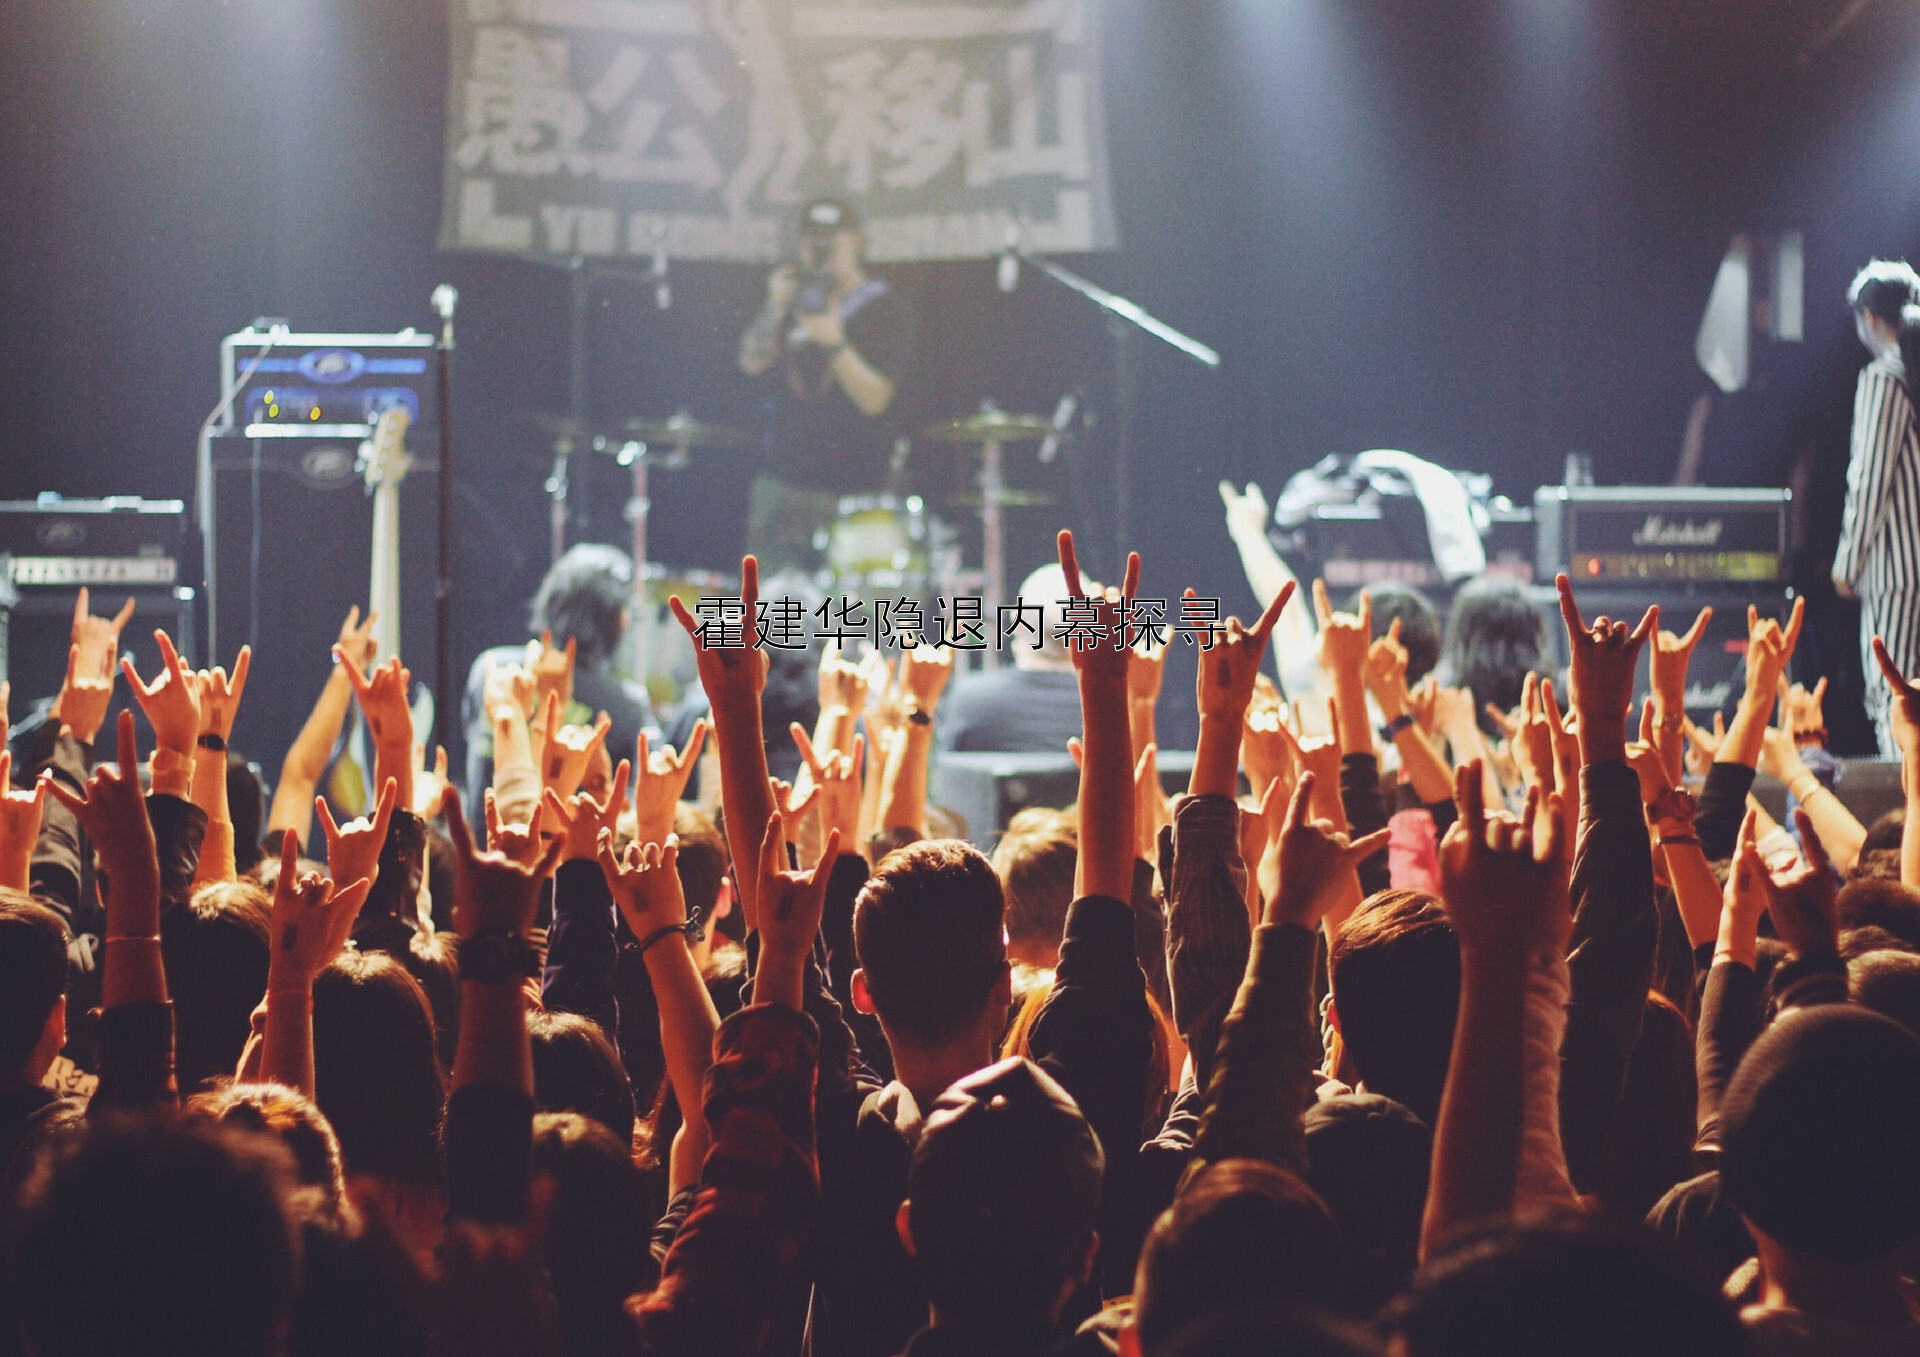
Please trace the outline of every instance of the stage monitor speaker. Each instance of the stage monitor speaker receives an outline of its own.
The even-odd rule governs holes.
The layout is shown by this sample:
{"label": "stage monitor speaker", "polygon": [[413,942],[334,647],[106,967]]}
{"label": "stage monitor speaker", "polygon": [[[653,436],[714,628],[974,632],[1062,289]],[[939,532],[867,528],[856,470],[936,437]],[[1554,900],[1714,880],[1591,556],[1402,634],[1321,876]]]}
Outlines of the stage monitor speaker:
{"label": "stage monitor speaker", "polygon": [[[1694,650],[1689,668],[1686,711],[1697,724],[1710,728],[1716,710],[1731,718],[1744,684],[1748,605],[1757,607],[1761,615],[1784,622],[1794,601],[1788,591],[1777,585],[1692,587],[1655,585],[1623,588],[1581,587],[1576,583],[1576,599],[1582,618],[1590,624],[1600,615],[1636,626],[1650,604],[1661,607],[1660,629],[1682,635],[1692,626],[1702,606],[1712,605],[1714,612]],[[1569,661],[1567,634],[1559,614],[1557,595],[1553,588],[1535,587],[1528,594],[1545,616],[1554,663],[1563,670]],[[1641,655],[1636,676],[1632,734],[1637,728],[1641,701],[1650,693],[1650,642]]]}
{"label": "stage monitor speaker", "polygon": [[[215,439],[212,459],[215,535],[211,605],[220,654],[205,662],[230,666],[243,642],[254,646],[252,672],[233,738],[235,747],[264,762],[271,776],[307,716],[331,669],[330,649],[351,606],[365,611],[369,598],[373,505],[356,465],[358,440],[250,439],[238,436]],[[401,486],[401,656],[416,682],[433,685],[436,634],[435,575],[438,535],[436,467],[411,438],[415,459]]]}

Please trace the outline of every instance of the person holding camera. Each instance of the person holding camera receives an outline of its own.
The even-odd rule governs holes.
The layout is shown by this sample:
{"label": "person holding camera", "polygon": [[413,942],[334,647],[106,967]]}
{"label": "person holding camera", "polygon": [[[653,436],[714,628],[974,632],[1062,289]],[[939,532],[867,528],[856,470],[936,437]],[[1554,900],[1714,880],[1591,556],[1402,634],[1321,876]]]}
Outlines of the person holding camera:
{"label": "person holding camera", "polygon": [[808,204],[800,214],[797,258],[779,264],[768,277],[767,302],[742,335],[737,362],[743,373],[768,380],[766,460],[750,491],[746,547],[768,575],[792,566],[811,573],[824,561],[815,536],[832,522],[842,495],[879,493],[887,487],[898,420],[900,388],[912,365],[916,333],[911,313],[883,280],[867,276],[863,264],[863,235],[852,207],[824,198]]}

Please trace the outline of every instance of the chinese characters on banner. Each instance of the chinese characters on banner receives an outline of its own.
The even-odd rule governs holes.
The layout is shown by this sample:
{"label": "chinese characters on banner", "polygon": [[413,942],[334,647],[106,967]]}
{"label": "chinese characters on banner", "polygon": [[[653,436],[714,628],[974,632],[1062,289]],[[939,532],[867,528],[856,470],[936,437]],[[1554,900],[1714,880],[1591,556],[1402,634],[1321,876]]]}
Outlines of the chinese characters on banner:
{"label": "chinese characters on banner", "polygon": [[[753,644],[766,649],[804,651],[825,642],[842,648],[865,643],[879,649],[947,648],[965,651],[1043,649],[1049,638],[1063,650],[1163,647],[1173,638],[1208,650],[1227,632],[1219,598],[1182,597],[1171,610],[1167,599],[1135,598],[1124,601],[1118,622],[1106,623],[1092,601],[1084,598],[1053,600],[1049,606],[1020,599],[997,607],[995,617],[987,617],[983,598],[975,595],[940,596],[928,602],[912,597],[831,598],[810,609],[791,596],[759,601],[750,635],[742,598],[703,594],[694,605],[696,645],[704,649],[743,649]],[[1049,625],[1049,608],[1058,621]]]}
{"label": "chinese characters on banner", "polygon": [[1099,0],[454,0],[441,247],[547,257],[656,255],[765,262],[780,258],[798,205],[815,196],[837,196],[856,203],[865,219],[868,255],[881,262],[998,255],[1014,231],[1029,250],[1069,252],[1114,247],[1099,69]]}

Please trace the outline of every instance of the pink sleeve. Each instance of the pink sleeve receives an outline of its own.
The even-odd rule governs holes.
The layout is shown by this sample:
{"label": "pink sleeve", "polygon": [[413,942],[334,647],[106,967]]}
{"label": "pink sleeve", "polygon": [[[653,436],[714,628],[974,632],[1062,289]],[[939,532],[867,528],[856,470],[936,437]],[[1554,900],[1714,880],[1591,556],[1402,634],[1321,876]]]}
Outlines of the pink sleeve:
{"label": "pink sleeve", "polygon": [[1438,894],[1439,889],[1436,828],[1431,812],[1417,807],[1396,812],[1389,820],[1388,856],[1391,885],[1396,889],[1408,889]]}

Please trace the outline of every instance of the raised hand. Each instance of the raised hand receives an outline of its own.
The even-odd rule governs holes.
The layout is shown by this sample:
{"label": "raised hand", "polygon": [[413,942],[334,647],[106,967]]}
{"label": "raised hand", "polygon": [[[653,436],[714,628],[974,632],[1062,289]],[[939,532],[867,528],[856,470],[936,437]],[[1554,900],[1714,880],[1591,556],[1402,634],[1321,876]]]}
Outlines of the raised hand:
{"label": "raised hand", "polygon": [[[532,836],[503,827],[488,826],[501,848],[477,850],[456,789],[448,788],[444,810],[448,834],[454,848],[454,924],[462,941],[483,933],[510,932],[524,937],[533,926],[543,881],[556,867],[563,845],[557,835],[540,855],[532,858],[527,842]],[[502,849],[528,854],[532,861],[518,860]]]}
{"label": "raised hand", "polygon": [[154,636],[163,660],[163,669],[149,686],[141,680],[130,658],[123,658],[120,662],[136,700],[152,726],[158,748],[191,756],[200,733],[201,705],[197,680],[183,665],[170,637],[164,631],[156,630]]}
{"label": "raised hand", "polygon": [[1700,609],[1692,625],[1683,636],[1662,629],[1655,633],[1650,658],[1650,672],[1653,695],[1665,711],[1677,713],[1683,710],[1687,675],[1691,656],[1714,612],[1710,605]]}
{"label": "raised hand", "polygon": [[116,615],[109,619],[92,616],[88,589],[82,585],[77,594],[70,635],[70,644],[78,652],[74,668],[80,678],[88,680],[105,680],[110,686],[115,670],[121,632],[135,612],[135,601],[130,596]]}
{"label": "raised hand", "polygon": [[489,845],[511,861],[526,867],[538,860],[544,845],[557,844],[560,838],[557,833],[541,831],[545,805],[537,799],[531,806],[529,822],[521,823],[505,820],[495,788],[487,787],[484,793],[483,813]]}
{"label": "raised hand", "polygon": [[899,662],[900,683],[909,709],[932,715],[953,672],[954,650],[918,645],[903,650]]}
{"label": "raised hand", "polygon": [[574,725],[558,726],[559,700],[550,692],[545,701],[544,719],[539,746],[540,769],[544,786],[566,797],[578,790],[598,750],[602,748],[611,724],[611,717],[603,711],[592,728]]}
{"label": "raised hand", "polygon": [[343,653],[336,648],[335,659],[342,663],[376,744],[404,748],[410,767],[413,743],[412,715],[408,700],[411,675],[397,656],[373,670],[371,676],[363,675],[357,666],[347,661]]}
{"label": "raised hand", "polygon": [[1890,720],[1893,739],[1905,758],[1912,759],[1920,750],[1920,687],[1903,675],[1893,660],[1883,639],[1875,636],[1872,643],[1874,657],[1890,690]]}
{"label": "raised hand", "polygon": [[[1313,810],[1316,817],[1326,819],[1342,830],[1348,825],[1339,793],[1339,777],[1342,758],[1342,743],[1338,736],[1341,714],[1337,699],[1328,698],[1329,728],[1337,734],[1311,739],[1302,739],[1296,729],[1281,724],[1278,733],[1287,746],[1291,762],[1298,778],[1312,774],[1315,788]],[[1297,707],[1292,714],[1297,718]]]}
{"label": "raised hand", "polygon": [[1570,701],[1578,720],[1580,746],[1585,762],[1623,761],[1626,725],[1632,698],[1636,666],[1641,649],[1658,626],[1659,608],[1649,607],[1637,626],[1630,631],[1625,623],[1599,615],[1590,626],[1581,619],[1568,576],[1563,573],[1556,578],[1560,609],[1568,634],[1572,660],[1570,668]]}
{"label": "raised hand", "polygon": [[1406,678],[1409,657],[1401,638],[1402,621],[1397,617],[1391,622],[1388,633],[1371,641],[1362,674],[1367,688],[1384,710],[1391,704],[1394,716],[1412,704]]}
{"label": "raised hand", "polygon": [[1196,693],[1201,717],[1217,717],[1238,727],[1250,706],[1260,668],[1279,617],[1294,593],[1295,584],[1290,580],[1249,630],[1236,618],[1229,618],[1212,647],[1201,654],[1196,674]]}
{"label": "raised hand", "polygon": [[489,662],[483,683],[483,704],[490,715],[500,706],[516,711],[523,722],[531,720],[537,708],[535,678],[523,664]]}
{"label": "raised hand", "polygon": [[758,629],[758,562],[750,555],[742,558],[741,596],[744,618],[741,624],[742,646],[729,648],[717,644],[718,637],[711,634],[703,637],[700,624],[678,596],[669,597],[669,608],[694,643],[699,680],[716,712],[724,707],[750,702],[756,705],[765,683],[769,657],[761,645]]}
{"label": "raised hand", "polygon": [[871,654],[856,664],[842,659],[840,648],[835,646],[824,651],[818,669],[817,685],[819,706],[823,712],[836,709],[858,713],[865,709],[869,685],[875,671],[869,663]]}
{"label": "raised hand", "polygon": [[1270,794],[1265,803],[1268,824],[1267,843],[1258,868],[1260,890],[1264,903],[1264,923],[1291,924],[1314,929],[1355,884],[1353,873],[1358,864],[1385,847],[1391,832],[1385,827],[1354,842],[1330,821],[1308,816],[1315,780],[1312,773],[1304,773],[1278,816],[1279,799]]}
{"label": "raised hand", "polygon": [[360,617],[358,606],[354,605],[343,623],[333,647],[335,663],[348,664],[364,673],[377,654],[377,640],[373,632],[378,619],[378,612],[370,610],[363,621]]}
{"label": "raised hand", "polygon": [[645,939],[660,929],[682,926],[688,921],[683,889],[677,870],[678,835],[669,834],[664,842],[630,843],[624,855],[615,855],[612,827],[601,830],[594,852],[619,912],[636,939]]}
{"label": "raised hand", "polygon": [[1650,696],[1643,705],[1638,739],[1626,746],[1627,761],[1637,774],[1643,805],[1651,806],[1674,785],[1669,768],[1661,754],[1656,738],[1654,701]]}
{"label": "raised hand", "polygon": [[543,789],[545,804],[563,844],[560,858],[561,862],[596,858],[601,833],[611,834],[625,808],[626,794],[632,765],[624,758],[615,770],[610,788],[604,798],[597,798],[585,791],[576,792],[569,798],[562,798],[552,786]]}
{"label": "raised hand", "polygon": [[838,831],[828,834],[822,855],[809,872],[786,871],[785,828],[778,812],[770,820],[760,848],[756,891],[757,913],[756,926],[760,936],[760,965],[754,980],[755,1003],[780,1003],[797,1011],[802,1005],[805,966],[819,928],[827,885],[840,843]]}
{"label": "raised hand", "polygon": [[398,789],[396,780],[388,779],[383,784],[372,815],[351,819],[343,825],[337,824],[325,798],[316,798],[315,807],[327,848],[327,862],[330,874],[336,880],[354,881],[364,878],[371,884],[377,880],[380,856],[388,835],[391,815],[397,802]]}
{"label": "raised hand", "polygon": [[243,645],[238,655],[231,678],[222,666],[200,671],[197,680],[201,706],[199,734],[224,741],[230,736],[236,714],[245,689],[251,661],[251,646]]}
{"label": "raised hand", "polygon": [[354,878],[346,888],[337,888],[334,878],[299,870],[299,845],[292,834],[283,837],[281,868],[273,894],[271,924],[273,944],[270,954],[268,992],[310,990],[316,976],[336,955],[373,883],[367,877]]}
{"label": "raised hand", "polygon": [[1777,933],[1796,959],[1837,955],[1839,928],[1837,909],[1839,881],[1807,810],[1798,806],[1794,812],[1805,856],[1779,868],[1760,870],[1756,880]]}
{"label": "raised hand", "polygon": [[449,783],[447,754],[444,745],[436,747],[432,767],[425,766],[423,747],[415,746],[420,758],[414,769],[414,797],[408,810],[424,819],[431,819],[439,813],[445,790]]}
{"label": "raised hand", "polygon": [[1779,680],[1784,674],[1795,650],[1804,619],[1805,599],[1803,595],[1797,598],[1784,629],[1775,619],[1762,619],[1752,604],[1748,611],[1747,689],[1750,697],[1770,709],[1777,692]]}
{"label": "raised hand", "polygon": [[577,641],[570,637],[562,649],[553,648],[551,631],[545,631],[538,642],[528,642],[526,668],[533,682],[535,703],[544,702],[549,694],[554,694],[563,710],[571,704],[573,696]]}
{"label": "raised hand", "polygon": [[1258,710],[1250,707],[1244,722],[1241,743],[1241,757],[1254,795],[1264,796],[1268,788],[1276,782],[1285,784],[1289,796],[1295,776],[1291,732],[1285,728],[1286,713],[1278,707]]}
{"label": "raised hand", "polygon": [[1265,534],[1270,511],[1266,498],[1257,483],[1248,482],[1244,493],[1237,492],[1230,481],[1222,480],[1219,484],[1219,491],[1225,508],[1227,525],[1232,536]]}
{"label": "raised hand", "polygon": [[25,891],[29,888],[31,858],[37,843],[50,775],[43,773],[30,791],[15,791],[11,783],[11,754],[0,748],[0,886]]}
{"label": "raised hand", "polygon": [[[85,671],[90,662],[83,660],[81,645],[70,644],[65,680],[49,714],[80,742],[91,744],[97,734],[112,697],[114,677],[111,660],[105,676],[90,675]],[[7,730],[4,711],[0,711],[0,743],[4,743]]]}
{"label": "raised hand", "polygon": [[633,767],[633,797],[636,819],[636,842],[663,842],[672,829],[677,808],[707,738],[708,724],[704,717],[697,720],[683,750],[678,752],[669,744],[653,750],[643,729],[637,737]]}
{"label": "raised hand", "polygon": [[[1131,660],[1131,651],[1124,647],[1116,647],[1111,640],[1094,643],[1083,637],[1076,637],[1070,651],[1074,667],[1083,679],[1096,678],[1118,682],[1124,696]],[[1096,634],[1110,638],[1124,635],[1125,609],[1137,593],[1141,561],[1137,553],[1130,553],[1120,589],[1106,588],[1104,596],[1089,599],[1093,609],[1090,623]],[[1071,530],[1061,530],[1057,539],[1059,560],[1071,598],[1088,599],[1079,567]]]}
{"label": "raised hand", "polygon": [[1789,684],[1783,675],[1779,682],[1780,724],[1797,745],[1811,744],[1824,745],[1828,734],[1824,718],[1823,706],[1828,680],[1823,676],[1811,691],[1797,683]]}
{"label": "raised hand", "polygon": [[801,788],[778,777],[771,777],[769,781],[776,815],[784,817],[790,830],[797,836],[800,830],[800,822],[815,807],[822,789],[817,781]]}
{"label": "raised hand", "polygon": [[1133,648],[1128,671],[1128,694],[1130,703],[1151,708],[1157,703],[1162,687],[1166,658],[1170,648],[1164,644],[1154,645],[1144,641]]}
{"label": "raised hand", "polygon": [[1529,791],[1525,816],[1519,820],[1503,813],[1490,814],[1485,810],[1482,764],[1477,759],[1455,770],[1456,820],[1443,839],[1439,851],[1442,903],[1459,939],[1463,963],[1520,964],[1529,952],[1560,952],[1570,934],[1571,920],[1563,822],[1555,793],[1543,798],[1537,789]]}
{"label": "raised hand", "polygon": [[1361,592],[1357,613],[1336,612],[1332,607],[1324,579],[1315,579],[1312,592],[1316,618],[1319,628],[1318,653],[1320,665],[1336,681],[1345,673],[1361,679],[1364,675],[1371,645],[1371,594]]}
{"label": "raised hand", "polygon": [[840,831],[843,843],[856,844],[863,789],[862,774],[865,743],[863,735],[855,734],[851,752],[829,751],[823,756],[819,754],[802,725],[797,722],[790,724],[790,731],[817,791],[822,827],[825,831]]}
{"label": "raised hand", "polygon": [[158,939],[160,878],[155,841],[139,779],[139,762],[133,713],[123,710],[117,723],[117,765],[96,764],[81,794],[76,795],[57,782],[49,781],[47,790],[75,815],[91,839],[110,887],[106,892],[107,935]]}

